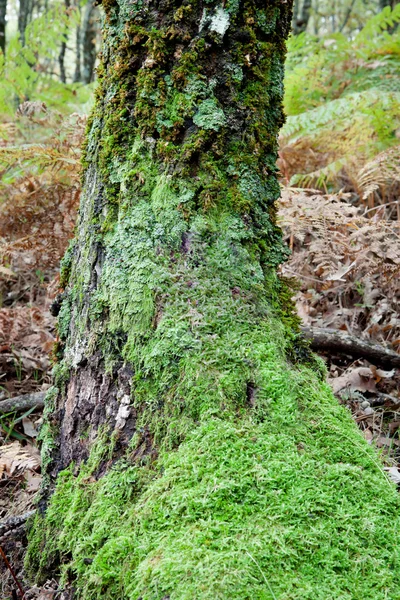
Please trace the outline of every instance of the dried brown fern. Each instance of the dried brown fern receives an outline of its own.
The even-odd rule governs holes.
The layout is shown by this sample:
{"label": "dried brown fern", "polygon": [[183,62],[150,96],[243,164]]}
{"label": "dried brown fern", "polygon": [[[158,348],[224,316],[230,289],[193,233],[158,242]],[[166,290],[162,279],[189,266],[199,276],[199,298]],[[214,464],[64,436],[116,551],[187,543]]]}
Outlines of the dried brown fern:
{"label": "dried brown fern", "polygon": [[400,222],[382,218],[382,214],[378,213],[372,218],[368,215],[363,215],[363,210],[350,204],[347,194],[324,195],[315,190],[286,188],[283,193],[280,215],[285,235],[294,253],[288,264],[282,267],[283,273],[298,276],[303,284],[297,298],[301,315],[308,324],[342,329],[381,341],[391,341],[395,346],[400,338]]}
{"label": "dried brown fern", "polygon": [[396,145],[379,154],[372,160],[366,163],[359,171],[357,175],[358,184],[363,195],[363,199],[367,199],[376,192],[380,191],[382,197],[387,198],[393,197],[396,191],[398,195],[400,184],[400,145]]}
{"label": "dried brown fern", "polygon": [[84,133],[85,119],[77,115],[66,118],[57,113],[48,111],[42,103],[24,103],[18,111],[15,122],[3,124],[0,129],[0,170],[2,174],[0,185],[0,299],[3,306],[0,310],[0,369],[3,375],[0,385],[10,393],[29,391],[46,381],[46,374],[49,364],[48,355],[56,337],[54,321],[48,310],[51,296],[56,294],[58,265],[73,232],[80,191],[80,144]]}

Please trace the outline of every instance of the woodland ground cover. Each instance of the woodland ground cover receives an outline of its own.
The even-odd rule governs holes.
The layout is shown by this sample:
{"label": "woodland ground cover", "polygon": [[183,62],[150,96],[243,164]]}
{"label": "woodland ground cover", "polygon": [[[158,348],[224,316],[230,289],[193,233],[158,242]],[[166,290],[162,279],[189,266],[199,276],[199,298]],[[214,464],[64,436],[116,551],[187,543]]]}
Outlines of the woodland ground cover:
{"label": "woodland ground cover", "polygon": [[[282,227],[293,255],[281,271],[288,277],[296,276],[300,283],[296,298],[299,312],[306,324],[336,328],[398,349],[400,337],[398,273],[400,260],[398,191],[400,186],[399,155],[399,33],[392,28],[400,18],[400,8],[383,11],[350,40],[339,33],[320,39],[304,33],[290,41],[286,85],[286,109],[289,116],[281,135],[280,167],[283,189],[281,208]],[[3,123],[0,128],[0,162],[2,173],[0,192],[0,286],[2,301],[0,312],[0,380],[2,399],[49,387],[50,352],[58,334],[49,309],[58,289],[58,264],[72,234],[79,197],[79,157],[88,97],[87,89],[54,85],[52,79],[33,76],[28,57],[18,52],[14,64],[19,80],[28,82],[30,102],[22,103],[17,112],[8,99],[16,90],[11,86],[2,98]],[[344,404],[349,406],[365,437],[379,449],[388,468],[400,465],[398,372],[342,355],[327,356],[331,383]],[[2,519],[26,511],[32,504],[38,486],[40,469],[34,448],[41,417],[39,411],[23,415],[7,414],[1,417],[3,444],[0,452],[1,490],[0,507]],[[22,546],[9,547],[16,565],[22,553]],[[13,68],[11,51],[7,74]],[[8,581],[4,580],[2,593],[6,593]],[[62,90],[63,100],[59,102],[58,90]]]}

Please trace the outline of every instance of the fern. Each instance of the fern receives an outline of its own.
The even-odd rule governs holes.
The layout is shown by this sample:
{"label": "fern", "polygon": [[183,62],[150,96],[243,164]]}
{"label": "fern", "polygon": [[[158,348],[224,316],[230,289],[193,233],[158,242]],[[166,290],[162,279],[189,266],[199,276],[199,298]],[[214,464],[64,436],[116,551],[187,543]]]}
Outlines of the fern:
{"label": "fern", "polygon": [[52,8],[42,15],[34,19],[28,26],[25,33],[25,45],[21,44],[17,35],[11,38],[7,45],[7,52],[5,56],[0,52],[0,114],[12,115],[20,103],[26,100],[44,100],[50,105],[66,113],[70,113],[90,98],[91,89],[80,85],[71,85],[67,86],[60,83],[54,75],[54,67],[58,58],[60,40],[67,40],[69,32],[77,25],[77,11],[66,11],[61,4]]}
{"label": "fern", "polygon": [[398,74],[400,66],[400,32],[388,32],[400,19],[400,4],[392,10],[388,8],[370,19],[358,35],[352,40],[341,34],[330,35],[320,40],[308,34],[302,34],[289,40],[288,47],[289,52],[286,77],[285,107],[288,117],[281,133],[280,167],[287,181],[297,185],[312,185],[324,190],[344,188],[359,193],[363,188],[357,180],[357,175],[365,164],[398,143],[396,133],[400,126],[400,93],[398,83]]}
{"label": "fern", "polygon": [[[371,114],[378,103],[383,110],[396,114],[400,106],[400,93],[388,92],[382,92],[378,89],[373,88],[365,91],[354,93],[326,103],[316,108],[288,118],[286,123],[281,130],[281,137],[284,139],[290,137],[293,144],[299,139],[293,135],[301,136],[305,135],[310,136],[319,131],[323,127],[343,121],[345,126],[348,119],[352,118],[355,113],[364,113]],[[391,128],[395,129],[395,123],[393,120]]]}
{"label": "fern", "polygon": [[356,46],[363,44],[371,44],[376,45],[376,36],[378,36],[389,28],[393,27],[400,22],[400,4],[396,4],[392,10],[390,6],[385,7],[378,14],[370,18],[360,33],[356,36],[355,41]]}
{"label": "fern", "polygon": [[376,156],[373,160],[369,161],[358,173],[358,178],[359,186],[363,193],[363,199],[366,199],[379,189],[391,187],[400,184],[400,145],[394,146]]}

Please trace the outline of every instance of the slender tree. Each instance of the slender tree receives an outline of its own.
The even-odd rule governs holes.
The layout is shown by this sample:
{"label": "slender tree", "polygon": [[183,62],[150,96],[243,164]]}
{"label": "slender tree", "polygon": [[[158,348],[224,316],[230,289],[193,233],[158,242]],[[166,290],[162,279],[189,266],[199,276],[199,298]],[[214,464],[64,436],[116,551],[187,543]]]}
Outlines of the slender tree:
{"label": "slender tree", "polygon": [[0,51],[2,51],[4,55],[5,54],[6,44],[6,22],[7,4],[7,0],[0,0]]}
{"label": "slender tree", "polygon": [[76,46],[75,65],[74,82],[79,82],[82,80],[81,67],[81,26],[79,23],[76,28],[75,37],[76,41],[75,46]]}
{"label": "slender tree", "polygon": [[98,29],[98,10],[94,0],[88,0],[85,9],[82,26],[82,42],[83,68],[82,79],[84,83],[91,83],[93,79],[97,52],[96,47],[96,40]]}
{"label": "slender tree", "polygon": [[18,19],[18,27],[19,37],[21,41],[22,45],[25,45],[25,31],[27,26],[29,22],[29,16],[31,12],[31,6],[32,0],[19,0]]}
{"label": "slender tree", "polygon": [[[60,75],[60,80],[62,83],[66,83],[67,79],[65,64],[65,57],[67,46],[67,38],[63,37],[60,44],[60,50],[58,58]],[[71,6],[71,0],[64,0],[65,9],[67,13]]]}
{"label": "slender tree", "polygon": [[325,368],[310,352],[300,336],[289,285],[277,276],[277,267],[288,255],[275,220],[279,187],[276,174],[277,134],[282,122],[284,44],[291,25],[291,4],[282,0],[160,1],[105,0],[104,40],[96,102],[87,132],[84,183],[77,235],[63,262],[55,386],[49,393],[41,435],[46,486],[39,513],[31,529],[27,568],[40,579],[62,573],[63,585],[72,584],[75,598],[152,599],[348,599],[379,600],[398,597],[399,501],[374,452],[362,438],[344,407],[339,406],[324,381]]}
{"label": "slender tree", "polygon": [[294,7],[292,23],[292,29],[294,34],[298,34],[306,31],[310,17],[312,5],[312,0],[303,0],[301,4],[296,0]]}

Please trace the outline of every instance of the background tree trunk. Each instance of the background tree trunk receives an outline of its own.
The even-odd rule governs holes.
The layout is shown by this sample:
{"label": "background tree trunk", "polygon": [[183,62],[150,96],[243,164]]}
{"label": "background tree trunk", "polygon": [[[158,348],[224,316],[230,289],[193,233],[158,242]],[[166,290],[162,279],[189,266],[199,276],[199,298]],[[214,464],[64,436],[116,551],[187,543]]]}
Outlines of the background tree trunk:
{"label": "background tree trunk", "polygon": [[18,27],[19,37],[21,41],[22,45],[25,45],[25,31],[29,21],[30,10],[31,12],[30,5],[32,0],[19,0],[18,21]]}
{"label": "background tree trunk", "polygon": [[78,598],[231,599],[258,598],[359,598],[376,600],[397,595],[398,499],[373,453],[361,437],[346,410],[338,405],[323,380],[325,371],[301,337],[288,285],[275,272],[287,254],[275,218],[279,187],[276,175],[277,135],[282,119],[284,45],[291,25],[291,3],[276,1],[181,2],[170,0],[142,3],[108,0],[103,2],[106,15],[96,105],[90,120],[85,151],[85,179],[76,238],[62,264],[61,283],[63,287],[54,389],[48,394],[45,420],[41,433],[48,492],[31,532],[27,565],[40,580],[61,570],[72,582]]}
{"label": "background tree trunk", "polygon": [[0,0],[0,49],[5,55],[6,45],[6,20],[7,4],[7,0]]}
{"label": "background tree trunk", "polygon": [[76,50],[75,65],[74,82],[79,82],[82,80],[81,67],[81,27],[79,24],[76,29]]}
{"label": "background tree trunk", "polygon": [[82,26],[82,39],[83,61],[83,82],[87,84],[93,81],[95,63],[97,54],[96,47],[97,26],[98,18],[98,11],[96,6],[94,0],[89,0],[85,6],[84,16]]}
{"label": "background tree trunk", "polygon": [[303,0],[300,8],[298,0],[294,7],[294,13],[292,23],[292,29],[294,34],[299,34],[306,31],[310,17],[311,10],[312,6],[312,0]]}
{"label": "background tree trunk", "polygon": [[[59,64],[60,76],[60,80],[62,83],[66,83],[67,79],[65,65],[65,57],[67,46],[67,39],[62,39],[60,46],[60,50],[58,60]],[[71,0],[64,0],[65,9],[68,11],[71,5]]]}

